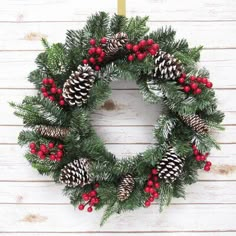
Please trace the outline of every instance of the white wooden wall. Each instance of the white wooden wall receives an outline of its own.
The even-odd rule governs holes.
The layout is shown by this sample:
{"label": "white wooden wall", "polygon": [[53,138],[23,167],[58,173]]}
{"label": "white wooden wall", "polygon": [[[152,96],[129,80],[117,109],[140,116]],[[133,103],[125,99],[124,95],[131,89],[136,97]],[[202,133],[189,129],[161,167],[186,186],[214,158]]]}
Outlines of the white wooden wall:
{"label": "white wooden wall", "polygon": [[[200,172],[198,183],[188,187],[186,200],[175,199],[169,208],[160,215],[158,211],[158,204],[146,209],[140,209],[134,212],[113,216],[104,227],[100,228],[99,223],[102,211],[90,214],[85,212],[74,211],[68,200],[61,193],[62,186],[56,185],[48,178],[40,175],[32,169],[23,156],[24,151],[17,144],[17,136],[22,127],[22,121],[14,116],[11,109],[8,105],[8,101],[19,101],[26,95],[34,94],[33,86],[26,79],[29,72],[35,68],[34,61],[36,56],[42,49],[40,38],[45,37],[52,42],[64,41],[66,29],[76,29],[83,25],[87,16],[96,11],[102,10],[112,13],[116,12],[116,0],[111,0],[0,0],[0,135],[0,233],[5,236],[42,235],[62,236],[89,235],[97,236],[102,234],[109,236],[118,234],[133,236],[137,234],[147,235],[184,236],[200,235],[231,236],[236,235],[236,226],[235,222],[236,212],[236,112],[236,80],[235,76],[236,56],[236,0],[139,0],[127,0],[127,16],[142,15],[150,15],[150,24],[151,29],[171,24],[177,31],[177,37],[183,37],[187,38],[191,46],[204,45],[201,61],[210,71],[219,102],[219,107],[227,114],[224,121],[225,132],[215,134],[222,148],[221,152],[213,150],[210,158],[214,164],[211,173]],[[144,103],[135,85],[129,82],[113,83],[113,94],[110,102],[113,106],[110,111],[107,105],[97,110],[93,117],[93,122],[98,132],[103,138],[109,149],[120,157],[133,154],[142,151],[152,142],[152,126],[158,116],[158,108]]]}

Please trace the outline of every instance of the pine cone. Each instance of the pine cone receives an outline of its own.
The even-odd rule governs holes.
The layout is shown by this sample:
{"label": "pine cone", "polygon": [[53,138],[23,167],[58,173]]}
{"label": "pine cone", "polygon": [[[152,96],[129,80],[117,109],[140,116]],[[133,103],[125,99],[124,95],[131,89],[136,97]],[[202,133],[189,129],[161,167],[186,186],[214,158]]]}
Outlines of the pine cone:
{"label": "pine cone", "polygon": [[102,45],[104,50],[106,54],[106,58],[108,58],[114,56],[119,50],[125,46],[128,41],[128,37],[126,33],[120,32],[119,32],[107,40],[106,44]]}
{"label": "pine cone", "polygon": [[60,182],[65,184],[69,187],[74,187],[79,186],[83,187],[83,186],[88,184],[92,182],[91,176],[90,176],[89,172],[90,168],[90,164],[87,158],[81,158],[72,162],[71,162],[65,166],[64,167],[61,171],[60,176],[59,178]]}
{"label": "pine cone", "polygon": [[160,50],[157,53],[154,57],[154,63],[156,67],[155,66],[154,73],[154,78],[162,80],[174,80],[178,79],[181,75],[183,70],[183,65],[182,67],[181,61],[178,60],[168,53],[165,52]]}
{"label": "pine cone", "polygon": [[183,121],[195,131],[200,134],[204,134],[209,132],[208,127],[204,120],[203,120],[197,115],[187,115],[182,117]]}
{"label": "pine cone", "polygon": [[161,160],[157,166],[158,174],[159,178],[165,180],[165,182],[170,183],[175,181],[179,176],[182,172],[183,166],[184,166],[183,159],[182,159],[174,152],[173,148],[169,148],[165,155]]}
{"label": "pine cone", "polygon": [[134,188],[135,182],[131,174],[125,174],[127,175],[123,176],[118,187],[118,191],[117,196],[120,201],[126,201],[124,200],[128,199]]}
{"label": "pine cone", "polygon": [[63,89],[63,93],[62,95],[67,103],[72,106],[76,105],[81,106],[86,103],[88,98],[89,98],[89,92],[93,85],[95,79],[94,72],[94,71],[90,66],[86,65],[83,66],[79,65],[77,69],[77,71],[73,72],[64,84]]}
{"label": "pine cone", "polygon": [[68,128],[64,128],[51,126],[39,125],[40,126],[36,126],[35,131],[42,135],[43,136],[53,138],[61,139],[65,138],[68,134],[69,133],[69,129]]}

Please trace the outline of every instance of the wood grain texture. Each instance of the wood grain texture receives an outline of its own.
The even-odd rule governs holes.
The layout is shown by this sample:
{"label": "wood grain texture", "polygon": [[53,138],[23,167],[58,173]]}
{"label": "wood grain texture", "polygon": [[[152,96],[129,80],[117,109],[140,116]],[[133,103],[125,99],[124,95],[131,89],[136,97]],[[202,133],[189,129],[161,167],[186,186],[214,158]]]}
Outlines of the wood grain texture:
{"label": "wood grain texture", "polygon": [[[42,37],[46,37],[50,42],[64,42],[66,29],[77,29],[84,25],[87,17],[94,12],[102,10],[112,14],[116,12],[116,0],[105,0],[101,1],[91,0],[84,1],[80,0],[2,0],[0,10],[0,104],[1,110],[0,125],[0,233],[4,236],[44,236],[107,235],[137,235],[152,236],[156,235],[171,236],[231,236],[236,235],[235,219],[236,215],[236,158],[236,107],[235,103],[236,95],[236,83],[234,78],[236,59],[236,43],[235,39],[236,27],[236,0],[180,0],[147,0],[143,1],[127,0],[127,16],[149,15],[149,25],[152,30],[163,26],[170,25],[177,30],[177,38],[186,38],[191,46],[205,45],[199,66],[204,66],[209,69],[219,103],[219,108],[225,112],[226,116],[224,122],[226,131],[213,134],[221,144],[222,150],[212,150],[209,158],[213,163],[212,171],[208,173],[199,170],[199,182],[186,188],[187,193],[186,200],[180,199],[174,199],[172,205],[161,214],[158,213],[158,204],[148,209],[141,209],[112,217],[105,227],[99,228],[99,222],[102,211],[91,214],[74,211],[67,198],[61,194],[62,186],[54,184],[49,177],[39,175],[22,156],[27,148],[20,148],[16,143],[18,134],[22,128],[22,121],[13,115],[13,109],[9,107],[8,101],[21,101],[25,95],[31,95],[35,93],[32,85],[27,80],[27,76],[35,67],[34,60],[38,53],[43,49],[40,41]],[[152,134],[153,125],[160,115],[160,107],[144,103],[135,83],[128,81],[112,82],[112,95],[113,109],[98,108],[91,117],[92,122],[98,133],[106,143],[106,148],[120,158],[134,155],[145,150],[153,143]]]}

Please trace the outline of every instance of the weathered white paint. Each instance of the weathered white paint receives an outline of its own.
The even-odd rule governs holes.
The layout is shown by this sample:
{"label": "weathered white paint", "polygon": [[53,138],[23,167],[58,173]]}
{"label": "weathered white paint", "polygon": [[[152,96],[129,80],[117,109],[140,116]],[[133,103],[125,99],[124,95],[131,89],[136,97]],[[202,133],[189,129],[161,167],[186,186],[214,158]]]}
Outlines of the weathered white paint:
{"label": "weathered white paint", "polygon": [[[235,220],[236,170],[235,152],[236,142],[236,106],[234,101],[236,97],[236,85],[234,76],[236,59],[235,43],[236,23],[236,0],[183,0],[179,1],[171,0],[149,0],[143,1],[127,0],[127,16],[142,15],[150,15],[149,24],[152,30],[165,25],[170,25],[177,30],[177,38],[186,37],[191,46],[204,45],[200,65],[209,68],[211,75],[211,80],[214,84],[219,102],[219,108],[225,112],[226,116],[224,122],[226,128],[225,132],[215,134],[217,139],[221,144],[222,151],[213,150],[210,157],[213,164],[212,171],[208,173],[199,170],[199,182],[194,185],[187,187],[186,201],[179,199],[175,199],[172,205],[160,215],[157,204],[149,209],[140,209],[136,211],[112,217],[106,226],[99,229],[99,222],[102,211],[91,214],[77,212],[68,204],[69,200],[61,194],[62,186],[53,184],[49,177],[39,175],[36,171],[32,169],[23,156],[25,150],[16,145],[17,135],[22,128],[22,121],[13,115],[13,110],[8,105],[8,101],[21,101],[24,96],[35,93],[32,85],[26,79],[29,72],[34,69],[34,59],[42,48],[40,37],[46,37],[51,42],[64,41],[66,29],[76,29],[83,25],[87,17],[94,12],[102,10],[112,13],[116,12],[116,0],[108,0],[99,1],[94,0],[59,0],[2,0],[0,10],[0,105],[1,109],[0,126],[0,230],[3,236],[42,235],[62,236],[89,235],[128,235],[132,236],[141,234],[145,236],[163,235],[168,236],[231,236],[236,234]],[[115,105],[113,110],[99,109],[92,115],[91,119],[97,131],[106,143],[107,148],[119,158],[134,155],[145,150],[152,141],[152,126],[160,114],[159,107],[145,104],[134,83],[124,81],[112,83],[113,92],[111,98]]]}

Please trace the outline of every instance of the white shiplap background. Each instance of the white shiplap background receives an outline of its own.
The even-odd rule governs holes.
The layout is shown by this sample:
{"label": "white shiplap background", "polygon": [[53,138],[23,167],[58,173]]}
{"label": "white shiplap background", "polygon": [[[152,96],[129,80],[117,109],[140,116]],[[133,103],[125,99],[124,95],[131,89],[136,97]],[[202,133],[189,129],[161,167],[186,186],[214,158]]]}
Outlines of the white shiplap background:
{"label": "white shiplap background", "polygon": [[[150,15],[149,25],[151,29],[171,24],[177,31],[177,38],[187,38],[191,46],[204,45],[205,48],[202,53],[201,64],[209,68],[219,102],[219,107],[227,114],[224,121],[225,132],[215,134],[222,148],[221,152],[213,150],[210,158],[213,163],[213,167],[210,173],[200,172],[198,184],[187,187],[186,200],[175,199],[169,208],[160,215],[158,211],[158,204],[146,209],[140,209],[134,212],[113,216],[104,227],[100,228],[99,223],[102,211],[90,214],[85,212],[74,211],[68,200],[61,193],[62,186],[56,185],[48,178],[40,175],[32,169],[23,156],[24,151],[17,144],[17,136],[22,127],[22,121],[14,116],[7,102],[22,100],[24,96],[36,93],[32,85],[27,80],[27,74],[35,68],[34,61],[36,56],[42,49],[40,41],[41,37],[45,37],[51,42],[64,42],[66,29],[76,29],[82,26],[90,14],[101,10],[113,13],[117,11],[115,0],[9,0],[0,0],[0,138],[0,233],[5,236],[42,235],[62,236],[89,235],[97,236],[103,234],[107,236],[119,234],[133,236],[137,234],[147,235],[184,236],[200,235],[231,236],[236,235],[236,161],[235,157],[236,151],[236,93],[235,71],[236,61],[236,0],[149,0],[143,1],[127,0],[127,16],[142,15]],[[144,150],[152,141],[152,127],[158,117],[159,107],[145,104],[136,86],[132,83],[117,82],[113,84],[113,93],[110,101],[112,110],[107,106],[98,109],[92,117],[94,126],[102,137],[111,151],[121,158]]]}

